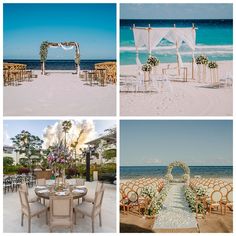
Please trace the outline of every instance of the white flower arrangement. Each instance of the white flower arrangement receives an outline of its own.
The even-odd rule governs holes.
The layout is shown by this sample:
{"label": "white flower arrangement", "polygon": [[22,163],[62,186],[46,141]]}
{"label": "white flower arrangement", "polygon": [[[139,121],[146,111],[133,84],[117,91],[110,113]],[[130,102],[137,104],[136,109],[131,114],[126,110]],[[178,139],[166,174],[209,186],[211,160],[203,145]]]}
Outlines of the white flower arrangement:
{"label": "white flower arrangement", "polygon": [[168,184],[167,185],[166,184],[158,195],[157,191],[156,193],[152,199],[151,200],[151,201],[146,210],[146,215],[150,216],[154,216],[158,215],[159,212],[163,206],[163,203],[168,193],[169,189],[170,188]]}
{"label": "white flower arrangement", "polygon": [[208,60],[207,56],[203,55],[199,55],[196,59],[196,64],[200,64],[207,65],[208,64]]}
{"label": "white flower arrangement", "polygon": [[213,69],[218,68],[218,64],[214,61],[210,61],[208,64],[208,68]]}
{"label": "white flower arrangement", "polygon": [[152,67],[157,66],[159,65],[160,61],[157,57],[153,56],[150,56],[147,61],[147,64],[150,64]]}
{"label": "white flower arrangement", "polygon": [[179,161],[175,161],[173,162],[168,166],[167,170],[167,174],[165,175],[165,179],[169,181],[169,182],[173,181],[173,177],[171,173],[173,168],[177,166],[178,167],[182,168],[184,172],[184,175],[182,177],[183,181],[186,182],[189,180],[190,176],[190,170],[188,166],[183,162]]}
{"label": "white flower arrangement", "polygon": [[144,64],[142,67],[142,71],[149,72],[152,70],[152,66],[149,64]]}
{"label": "white flower arrangement", "polygon": [[[189,206],[193,212],[196,212],[196,196],[193,190],[189,187],[185,187],[185,196],[187,201],[189,205]],[[197,206],[198,208],[198,213],[203,214],[207,213],[206,212],[206,208],[205,210],[203,203],[201,203],[199,202]]]}
{"label": "white flower arrangement", "polygon": [[199,186],[195,188],[195,191],[198,197],[200,197],[205,196],[207,192],[207,188],[200,186]]}

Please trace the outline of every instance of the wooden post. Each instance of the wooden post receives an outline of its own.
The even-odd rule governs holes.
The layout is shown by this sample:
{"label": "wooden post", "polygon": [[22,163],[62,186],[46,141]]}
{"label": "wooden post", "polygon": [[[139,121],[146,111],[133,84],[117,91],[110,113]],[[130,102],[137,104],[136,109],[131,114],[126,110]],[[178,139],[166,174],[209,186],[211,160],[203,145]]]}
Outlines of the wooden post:
{"label": "wooden post", "polygon": [[45,75],[45,61],[43,61],[42,64],[42,70],[41,74],[44,75]]}
{"label": "wooden post", "polygon": [[[179,61],[179,57],[177,53],[178,51],[178,43],[176,39],[176,51],[177,65],[177,71],[179,76],[180,74],[180,70]],[[176,28],[176,24],[174,24],[174,28]]]}
{"label": "wooden post", "polygon": [[151,27],[149,23],[148,28],[148,44],[149,58],[151,56],[151,52],[150,43],[150,33]]}
{"label": "wooden post", "polygon": [[[194,62],[193,51],[192,54],[192,80],[196,79],[194,77],[195,72],[194,74]],[[193,22],[192,24],[192,30],[196,31],[195,30],[195,27]],[[194,32],[193,31],[193,33],[194,33]]]}

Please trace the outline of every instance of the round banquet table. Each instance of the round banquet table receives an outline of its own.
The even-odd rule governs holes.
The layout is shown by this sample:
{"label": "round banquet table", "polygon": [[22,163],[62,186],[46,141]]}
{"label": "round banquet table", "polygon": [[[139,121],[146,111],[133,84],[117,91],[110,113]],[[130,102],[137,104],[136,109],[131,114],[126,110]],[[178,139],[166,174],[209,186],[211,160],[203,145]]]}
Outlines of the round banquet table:
{"label": "round banquet table", "polygon": [[[49,188],[50,187],[45,186],[43,189],[42,187],[38,188],[36,186],[35,190],[35,194],[39,197],[45,199],[49,199],[50,195],[56,195],[54,191],[54,193],[50,193]],[[73,197],[73,199],[78,199],[84,197],[87,193],[87,188],[85,187],[82,187],[78,188],[73,188],[73,190],[71,192],[71,193]],[[79,190],[83,190],[83,192],[79,192],[73,191],[74,190],[77,190],[75,189]],[[46,192],[40,192],[43,190],[49,190]],[[66,195],[60,195],[63,196],[68,196]]]}

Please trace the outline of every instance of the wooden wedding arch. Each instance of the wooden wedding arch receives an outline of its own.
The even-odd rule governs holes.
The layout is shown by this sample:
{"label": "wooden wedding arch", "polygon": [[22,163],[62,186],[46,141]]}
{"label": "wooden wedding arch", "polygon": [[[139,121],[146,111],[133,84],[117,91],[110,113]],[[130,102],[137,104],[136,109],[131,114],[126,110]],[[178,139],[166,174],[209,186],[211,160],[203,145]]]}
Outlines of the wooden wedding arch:
{"label": "wooden wedding arch", "polygon": [[40,50],[40,54],[41,68],[41,72],[44,76],[45,74],[45,70],[46,70],[45,66],[47,58],[48,52],[48,48],[56,48],[60,47],[64,49],[65,50],[70,50],[74,48],[75,48],[75,64],[76,74],[80,73],[79,72],[80,64],[80,52],[79,43],[75,42],[76,41],[68,42],[52,42],[44,41],[41,43]]}

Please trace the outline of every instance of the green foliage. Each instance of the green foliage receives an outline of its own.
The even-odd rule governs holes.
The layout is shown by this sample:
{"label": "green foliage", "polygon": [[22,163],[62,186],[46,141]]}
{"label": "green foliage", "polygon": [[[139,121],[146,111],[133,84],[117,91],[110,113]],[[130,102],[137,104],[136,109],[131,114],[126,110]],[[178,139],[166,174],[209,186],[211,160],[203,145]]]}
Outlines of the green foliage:
{"label": "green foliage", "polygon": [[105,150],[102,155],[103,155],[103,158],[107,160],[109,160],[115,157],[116,157],[116,149],[107,149],[109,150]]}
{"label": "green foliage", "polygon": [[13,165],[11,166],[4,166],[3,168],[3,172],[4,174],[8,174],[11,175],[9,174],[13,175],[18,173],[19,168],[23,167],[20,165]]}
{"label": "green foliage", "polygon": [[41,166],[42,170],[45,170],[49,168],[49,166],[48,162],[46,158],[44,158],[41,162]]}
{"label": "green foliage", "polygon": [[71,129],[72,125],[72,124],[70,120],[66,120],[62,122],[62,127],[64,132],[66,133]]}
{"label": "green foliage", "polygon": [[[189,206],[193,212],[196,212],[196,196],[193,190],[189,187],[185,187],[185,196],[187,201],[189,205]],[[206,210],[204,207],[203,203],[199,202],[197,206],[198,208],[198,213],[203,214],[205,214]],[[202,195],[202,190],[201,193]]]}
{"label": "green foliage", "polygon": [[25,167],[29,166],[30,164],[30,160],[25,158],[20,158],[19,160],[19,164]]}
{"label": "green foliage", "polygon": [[48,50],[48,41],[43,41],[40,47],[40,60],[41,62],[45,62],[47,60]]}
{"label": "green foliage", "polygon": [[9,156],[5,156],[4,158],[3,156],[3,164],[4,168],[6,166],[12,166],[14,162],[14,159],[13,158]]}
{"label": "green foliage", "polygon": [[24,130],[19,134],[18,134],[13,138],[11,138],[12,141],[15,147],[15,151],[19,153],[19,154],[23,154],[28,158],[33,155],[42,155],[40,154],[42,147],[42,145],[43,141],[37,136],[31,134],[30,132]]}

